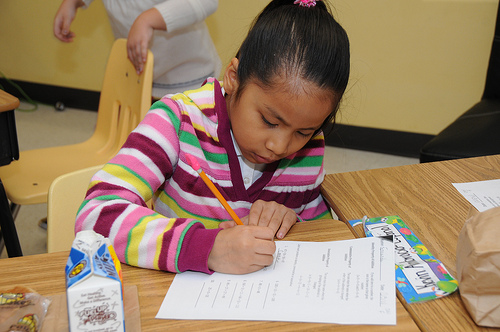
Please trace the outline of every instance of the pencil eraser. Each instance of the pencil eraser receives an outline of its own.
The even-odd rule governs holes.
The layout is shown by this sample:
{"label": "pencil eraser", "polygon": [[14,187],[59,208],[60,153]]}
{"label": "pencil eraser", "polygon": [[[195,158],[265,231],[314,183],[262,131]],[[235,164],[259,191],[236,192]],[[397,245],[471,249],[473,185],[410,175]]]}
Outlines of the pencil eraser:
{"label": "pencil eraser", "polygon": [[186,154],[186,158],[188,162],[193,169],[197,171],[200,169],[200,166],[196,158],[193,156],[189,154]]}

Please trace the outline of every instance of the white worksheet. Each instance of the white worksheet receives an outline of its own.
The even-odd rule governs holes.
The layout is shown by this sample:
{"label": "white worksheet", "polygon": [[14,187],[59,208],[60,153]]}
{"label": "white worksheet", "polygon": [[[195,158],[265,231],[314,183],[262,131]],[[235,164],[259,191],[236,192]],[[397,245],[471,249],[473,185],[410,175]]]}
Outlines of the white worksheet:
{"label": "white worksheet", "polygon": [[352,240],[324,242],[277,241],[273,264],[265,269],[245,275],[233,275],[218,273],[210,275],[197,272],[186,272],[176,275],[166,295],[156,318],[167,319],[222,320],[255,320],[332,323],[345,324],[379,324],[396,325],[396,298],[395,291],[394,246],[392,240],[370,237]]}
{"label": "white worksheet", "polygon": [[495,180],[479,181],[475,182],[461,183],[453,183],[454,187],[480,212],[484,211],[491,208],[500,206],[500,178]]}

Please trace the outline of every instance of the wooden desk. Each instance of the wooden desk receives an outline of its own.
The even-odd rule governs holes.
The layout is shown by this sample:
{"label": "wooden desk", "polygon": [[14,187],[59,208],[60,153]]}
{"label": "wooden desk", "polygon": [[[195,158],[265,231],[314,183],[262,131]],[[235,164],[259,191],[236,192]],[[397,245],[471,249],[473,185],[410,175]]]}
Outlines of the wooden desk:
{"label": "wooden desk", "polygon": [[[218,321],[174,320],[162,320],[154,318],[175,275],[171,273],[142,269],[123,265],[123,271],[124,285],[137,285],[139,297],[142,331],[190,330],[195,331],[236,330],[240,331],[247,330],[271,329],[280,331],[319,330],[326,330],[345,331],[349,330],[364,331],[419,331],[417,327],[410,316],[399,301],[397,301],[397,326],[362,326],[326,324],[255,321]],[[14,285],[24,285],[32,288],[44,296],[56,295],[65,292],[64,270],[69,252],[56,253],[5,259],[0,260],[0,289],[5,289]],[[324,220],[312,222],[304,222],[293,227],[285,240],[318,241],[341,240],[354,238],[353,234],[344,223],[334,220]]]}
{"label": "wooden desk", "polygon": [[[323,184],[323,193],[338,216],[343,221],[359,219],[366,215],[370,217],[399,215],[436,258],[442,261],[451,274],[456,277],[456,251],[458,235],[467,217],[471,204],[453,187],[452,183],[467,182],[496,179],[500,178],[500,155],[378,169],[327,175]],[[462,331],[487,330],[476,325],[464,307],[458,292],[444,298],[423,303],[408,305],[401,299],[405,306],[421,329],[425,331]],[[355,236],[364,236],[359,230],[354,230]]]}

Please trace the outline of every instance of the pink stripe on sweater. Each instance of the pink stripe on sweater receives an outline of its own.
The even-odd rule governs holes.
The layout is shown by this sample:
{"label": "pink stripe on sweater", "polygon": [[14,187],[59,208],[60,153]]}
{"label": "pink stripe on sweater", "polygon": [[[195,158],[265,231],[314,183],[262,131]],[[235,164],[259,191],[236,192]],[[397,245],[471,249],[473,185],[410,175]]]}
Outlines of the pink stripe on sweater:
{"label": "pink stripe on sweater", "polygon": [[208,97],[203,96],[205,97],[198,98],[197,97],[195,101],[197,105],[212,105],[214,102],[213,97],[207,96]]}
{"label": "pink stripe on sweater", "polygon": [[[143,202],[142,201],[138,199],[139,195],[135,193],[127,190],[122,190],[124,191],[117,192],[116,189],[112,190],[100,189],[101,190],[96,190],[87,195],[86,199],[92,199],[100,197],[104,195],[112,195],[119,194],[121,199],[125,201],[132,202],[137,204],[141,204]],[[95,205],[103,204],[103,200],[99,201],[101,202],[96,201],[92,201],[98,203]]]}
{"label": "pink stripe on sweater", "polygon": [[93,211],[94,211],[96,207],[94,207],[100,203],[98,202],[93,201],[95,202],[90,202],[84,207],[85,211],[83,212],[81,211],[77,218],[75,222],[75,234],[82,230],[83,230],[83,224],[86,220],[88,215]]}
{"label": "pink stripe on sweater", "polygon": [[173,126],[169,118],[166,113],[162,110],[155,110],[149,112],[146,116],[141,122],[140,125],[141,127],[148,126],[153,128],[160,132],[168,131],[173,130]]}
{"label": "pink stripe on sweater", "polygon": [[[151,169],[151,168],[146,165],[139,159],[134,156],[121,153],[114,158],[113,159],[113,163],[128,165],[130,165],[136,173],[140,174],[143,179],[147,180],[150,186],[154,188],[159,186],[163,183],[163,179],[158,178],[158,177]],[[152,162],[151,160],[147,160],[148,162]]]}

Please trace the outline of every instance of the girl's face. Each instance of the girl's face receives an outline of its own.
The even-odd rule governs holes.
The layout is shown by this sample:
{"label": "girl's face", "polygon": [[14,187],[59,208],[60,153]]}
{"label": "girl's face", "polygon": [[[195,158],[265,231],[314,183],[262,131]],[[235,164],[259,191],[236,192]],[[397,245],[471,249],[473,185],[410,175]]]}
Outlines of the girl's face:
{"label": "girl's face", "polygon": [[277,81],[272,88],[262,87],[257,82],[249,82],[237,101],[234,94],[237,90],[236,69],[238,64],[237,59],[233,59],[224,76],[224,87],[227,94],[226,99],[227,109],[234,137],[244,157],[251,162],[259,164],[274,162],[296,152],[302,148],[322,125],[334,108],[334,98],[330,90],[322,89],[311,83],[300,79]]}

